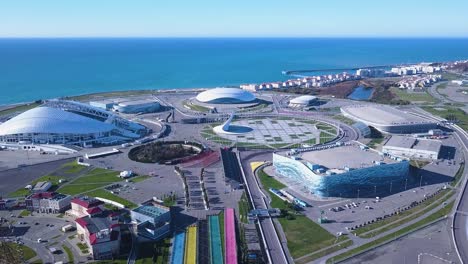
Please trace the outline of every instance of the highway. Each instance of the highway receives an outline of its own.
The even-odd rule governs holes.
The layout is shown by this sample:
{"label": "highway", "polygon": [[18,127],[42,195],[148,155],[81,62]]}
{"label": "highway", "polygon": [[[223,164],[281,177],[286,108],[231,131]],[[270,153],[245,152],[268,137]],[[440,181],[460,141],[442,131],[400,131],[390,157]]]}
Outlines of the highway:
{"label": "highway", "polygon": [[[239,157],[243,171],[245,176],[246,186],[251,198],[254,208],[259,209],[267,209],[268,207],[266,200],[267,196],[261,191],[261,188],[256,178],[251,169],[250,162],[255,161],[271,160],[271,152],[243,152],[239,153]],[[290,263],[294,263],[290,256],[287,248],[286,241],[280,239],[277,234],[274,224],[271,218],[266,219],[261,219],[259,222],[261,229],[262,236],[264,237],[264,243],[266,248],[268,261],[270,263],[282,263],[286,264]]]}
{"label": "highway", "polygon": [[[452,230],[452,236],[455,248],[461,263],[468,263],[468,195],[467,188],[468,170],[465,168],[462,178],[462,182],[459,184],[460,192],[455,203],[453,215]],[[457,125],[450,126],[453,130],[463,148],[464,158],[468,157],[468,133]],[[417,109],[418,113],[425,116],[430,119],[440,122],[445,120],[444,118],[436,117],[425,111]]]}

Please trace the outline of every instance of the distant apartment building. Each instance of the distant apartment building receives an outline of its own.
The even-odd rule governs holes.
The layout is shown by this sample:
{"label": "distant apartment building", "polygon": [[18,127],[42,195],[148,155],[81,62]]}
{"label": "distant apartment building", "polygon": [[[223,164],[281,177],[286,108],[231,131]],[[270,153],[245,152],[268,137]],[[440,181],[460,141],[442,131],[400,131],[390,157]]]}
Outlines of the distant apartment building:
{"label": "distant apartment building", "polygon": [[101,211],[101,212],[75,219],[78,238],[88,246],[90,253],[95,260],[111,259],[114,257],[119,255],[120,251],[120,240],[121,242],[120,226],[118,222],[120,216],[116,213],[108,211]]}
{"label": "distant apartment building", "polygon": [[39,193],[35,193],[26,198],[25,202],[27,210],[36,212],[41,213],[61,213],[66,211],[70,206],[71,200],[71,196],[54,192],[41,192]]}
{"label": "distant apartment building", "polygon": [[154,202],[150,201],[131,211],[131,215],[132,223],[134,224],[137,231],[138,235],[152,240],[158,240],[164,237],[169,234],[170,230],[171,216],[170,209],[164,206],[158,204]]}
{"label": "distant apartment building", "polygon": [[93,198],[83,197],[78,197],[80,198],[75,198],[71,200],[71,209],[66,212],[67,215],[78,218],[88,216],[95,214],[100,213],[103,211],[100,206],[104,203],[103,202]]}

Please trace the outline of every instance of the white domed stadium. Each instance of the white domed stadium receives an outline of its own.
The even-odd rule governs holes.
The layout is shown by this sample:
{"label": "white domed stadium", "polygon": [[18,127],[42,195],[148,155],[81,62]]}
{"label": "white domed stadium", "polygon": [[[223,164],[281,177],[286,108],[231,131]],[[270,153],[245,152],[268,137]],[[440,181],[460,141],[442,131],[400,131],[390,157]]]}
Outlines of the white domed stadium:
{"label": "white domed stadium", "polygon": [[317,97],[309,95],[303,95],[290,100],[289,105],[289,106],[294,107],[305,107],[310,105],[317,101]]}
{"label": "white domed stadium", "polygon": [[[95,109],[88,106],[83,109],[84,105],[72,102],[57,102],[65,106],[74,107],[78,110],[72,111],[67,111],[62,108],[47,106],[43,106],[37,107],[20,114],[1,124],[0,125],[0,143],[12,145],[19,144],[63,144],[86,145],[94,143],[107,144],[113,144],[124,141],[135,139],[141,137],[140,131],[145,128],[138,124],[118,118],[107,112],[102,111],[102,113]],[[108,114],[107,121],[102,115],[98,119],[97,114]],[[78,107],[82,107],[81,113]]]}
{"label": "white domed stadium", "polygon": [[255,95],[248,91],[242,89],[236,88],[214,88],[200,93],[196,96],[196,100],[203,103],[218,104],[238,104],[249,103],[255,101],[256,99]]}

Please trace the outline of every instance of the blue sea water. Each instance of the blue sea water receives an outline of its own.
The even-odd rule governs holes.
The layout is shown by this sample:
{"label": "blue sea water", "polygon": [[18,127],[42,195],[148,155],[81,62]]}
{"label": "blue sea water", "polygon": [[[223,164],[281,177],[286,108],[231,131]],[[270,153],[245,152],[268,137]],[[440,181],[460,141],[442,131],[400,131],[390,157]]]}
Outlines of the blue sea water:
{"label": "blue sea water", "polygon": [[355,100],[367,100],[371,97],[373,90],[373,88],[364,87],[362,86],[357,86],[353,91],[347,98]]}
{"label": "blue sea water", "polygon": [[320,39],[316,38],[302,39],[193,39],[176,38],[172,39],[0,39],[0,104],[14,103],[77,94],[118,90],[212,87],[254,82],[282,80],[289,78],[280,73],[284,70],[328,68],[336,68],[431,61],[446,61],[468,58],[468,39]]}

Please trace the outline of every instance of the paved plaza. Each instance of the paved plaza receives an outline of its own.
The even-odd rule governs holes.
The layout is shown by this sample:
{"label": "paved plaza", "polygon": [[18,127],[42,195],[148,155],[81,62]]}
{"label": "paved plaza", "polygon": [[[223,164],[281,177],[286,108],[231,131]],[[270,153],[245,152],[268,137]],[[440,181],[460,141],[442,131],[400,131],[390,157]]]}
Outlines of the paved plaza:
{"label": "paved plaza", "polygon": [[[252,129],[251,131],[241,135],[229,134],[220,134],[218,136],[237,143],[247,143],[261,145],[268,145],[273,146],[279,144],[288,144],[301,143],[303,142],[311,144],[315,144],[320,142],[320,130],[316,127],[315,122],[290,119],[275,119],[269,118],[267,119],[256,119],[238,120],[231,123],[232,126],[248,127]],[[324,131],[326,133],[332,138],[335,136],[332,132]]]}

